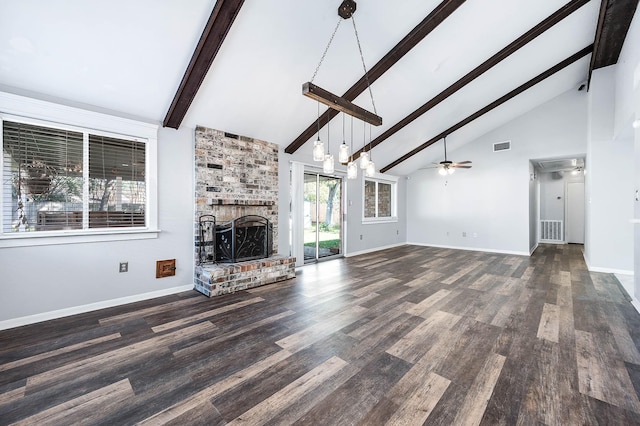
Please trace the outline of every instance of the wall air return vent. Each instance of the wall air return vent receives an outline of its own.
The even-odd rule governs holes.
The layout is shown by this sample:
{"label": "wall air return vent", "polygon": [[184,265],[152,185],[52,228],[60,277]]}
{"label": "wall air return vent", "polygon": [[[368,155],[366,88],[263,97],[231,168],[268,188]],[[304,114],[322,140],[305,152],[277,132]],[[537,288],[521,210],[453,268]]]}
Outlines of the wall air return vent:
{"label": "wall air return vent", "polygon": [[505,141],[503,142],[494,143],[493,145],[493,152],[506,151],[511,149],[511,141]]}

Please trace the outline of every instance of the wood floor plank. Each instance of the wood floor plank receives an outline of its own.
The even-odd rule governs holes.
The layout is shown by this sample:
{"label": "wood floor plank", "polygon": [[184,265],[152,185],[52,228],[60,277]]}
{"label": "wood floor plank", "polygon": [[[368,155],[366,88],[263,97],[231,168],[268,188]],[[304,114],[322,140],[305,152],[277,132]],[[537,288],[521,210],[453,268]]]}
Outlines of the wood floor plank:
{"label": "wood floor plank", "polygon": [[386,425],[392,425],[423,424],[428,418],[434,408],[450,384],[450,380],[444,378],[434,373],[429,373],[423,383],[414,392],[407,396],[405,401],[388,421]]}
{"label": "wood floor plank", "polygon": [[538,328],[537,337],[541,339],[545,339],[553,342],[558,343],[559,335],[559,307],[554,304],[545,303],[543,309]]}
{"label": "wood floor plank", "polygon": [[204,350],[212,350],[226,341],[232,339],[269,324],[275,323],[283,319],[291,316],[296,313],[293,311],[290,310],[271,316],[242,327],[234,329],[233,330],[202,342],[194,344],[179,350],[173,351],[173,356],[177,358],[182,358],[192,356],[198,352]]}
{"label": "wood floor plank", "polygon": [[298,421],[294,424],[306,425],[315,424],[320,425],[337,424],[356,424],[380,401],[386,389],[392,387],[406,372],[409,368],[409,364],[386,353],[382,353],[364,366],[350,379],[324,399],[313,407]]}
{"label": "wood floor plank", "polygon": [[139,425],[156,425],[163,424],[180,416],[195,408],[199,405],[239,385],[292,355],[289,351],[284,350],[278,352],[267,358],[254,364],[247,368],[232,375],[225,379],[218,382],[214,385],[208,387],[193,395],[188,398],[161,411],[139,423]]}
{"label": "wood floor plank", "polygon": [[40,424],[38,425],[74,424],[88,424],[93,423],[96,419],[104,416],[117,410],[121,403],[135,396],[127,378],[118,382],[76,398],[62,404],[40,412],[34,415],[15,423],[16,426]]}
{"label": "wood floor plank", "polygon": [[423,316],[424,312],[429,308],[433,306],[444,299],[452,293],[450,290],[441,289],[432,295],[428,297],[421,302],[416,304],[406,311],[409,314],[417,316]]}
{"label": "wood floor plank", "polygon": [[180,300],[142,309],[128,311],[121,314],[99,319],[99,323],[102,325],[107,325],[113,323],[122,322],[134,318],[138,318],[152,315],[153,314],[165,311],[170,311],[182,308],[183,307],[193,305],[193,300],[189,299]]}
{"label": "wood floor plank", "polygon": [[250,410],[228,423],[230,425],[260,425],[276,416],[290,404],[328,379],[347,364],[345,361],[337,357],[333,357],[328,360],[301,377],[263,401],[256,405]]}
{"label": "wood floor plank", "polygon": [[0,372],[46,359],[55,356],[71,352],[104,342],[116,339],[122,337],[120,333],[114,333],[112,334],[83,342],[67,346],[54,350],[46,352],[3,364],[0,364]]}
{"label": "wood floor plank", "polygon": [[592,333],[576,330],[576,347],[579,381],[579,389],[581,393],[624,409],[640,414],[640,402],[626,370],[618,361],[610,359],[599,347]]}
{"label": "wood floor plank", "polygon": [[248,306],[257,303],[264,301],[264,299],[260,297],[256,297],[251,299],[242,301],[215,309],[206,311],[196,315],[192,315],[188,317],[173,321],[153,327],[152,330],[157,333],[176,328],[202,320],[211,318],[215,316]]}
{"label": "wood floor plank", "polygon": [[356,306],[351,309],[325,321],[315,324],[289,336],[276,342],[282,348],[291,352],[296,352],[348,325],[357,320],[368,309]]}
{"label": "wood floor plank", "polygon": [[23,398],[25,393],[25,386],[23,386],[0,394],[0,406],[7,404],[12,403],[17,400]]}
{"label": "wood floor plank", "polygon": [[433,340],[437,338],[439,335],[444,334],[459,321],[462,317],[441,311],[439,311],[422,322],[418,327],[408,333],[395,344],[388,349],[387,353],[414,364],[419,358],[421,358],[431,345]]}
{"label": "wood floor plank", "polygon": [[447,278],[441,281],[445,284],[452,284],[459,279],[470,273],[477,268],[484,266],[481,262],[475,261],[471,261],[473,262],[468,262],[468,265],[462,268],[458,271],[452,274]]}
{"label": "wood floor plank", "polygon": [[99,374],[102,369],[107,369],[123,363],[131,363],[141,358],[148,356],[150,352],[169,352],[168,346],[176,341],[211,330],[214,326],[208,323],[202,323],[149,339],[73,363],[27,378],[27,390],[44,386],[80,374],[88,378],[93,375]]}
{"label": "wood floor plank", "polygon": [[499,376],[502,370],[506,357],[498,354],[490,354],[487,359],[480,372],[469,389],[464,402],[454,420],[454,424],[464,426],[476,426],[480,424],[487,405]]}

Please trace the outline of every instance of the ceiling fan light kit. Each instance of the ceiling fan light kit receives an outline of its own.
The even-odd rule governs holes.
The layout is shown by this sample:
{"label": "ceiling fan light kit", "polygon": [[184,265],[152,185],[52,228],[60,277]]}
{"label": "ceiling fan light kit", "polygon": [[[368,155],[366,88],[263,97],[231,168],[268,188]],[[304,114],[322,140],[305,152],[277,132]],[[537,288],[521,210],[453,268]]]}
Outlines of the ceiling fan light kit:
{"label": "ceiling fan light kit", "polygon": [[436,165],[431,167],[427,167],[427,169],[434,168],[438,168],[438,173],[442,176],[447,176],[453,174],[455,171],[455,169],[467,169],[471,168],[471,161],[467,161],[455,162],[448,160],[447,156],[446,141],[446,134],[443,138],[443,141],[445,157],[444,161],[437,163],[433,163]]}
{"label": "ceiling fan light kit", "polygon": [[[343,142],[340,146],[338,158],[339,162],[343,164],[350,162],[350,150],[344,141],[344,114],[348,114],[368,124],[378,126],[382,125],[382,117],[378,116],[376,110],[372,92],[356,26],[355,19],[353,15],[357,7],[355,0],[344,0],[338,8],[338,14],[340,18],[332,34],[316,69],[310,81],[303,83],[302,88],[303,95],[318,101],[318,140],[314,143],[313,156],[314,161],[323,161],[323,172],[328,173],[334,173],[333,157],[329,152],[328,145],[326,156],[319,136],[320,122],[319,107],[320,103],[343,113]],[[374,112],[369,111],[354,104],[350,101],[318,86],[313,83],[336,33],[343,19],[351,19],[353,24],[354,32],[359,51]],[[375,174],[375,164],[369,160],[369,155],[363,158],[364,152],[360,157],[360,168],[364,170],[367,175]],[[357,176],[357,167],[355,167],[356,176]]]}

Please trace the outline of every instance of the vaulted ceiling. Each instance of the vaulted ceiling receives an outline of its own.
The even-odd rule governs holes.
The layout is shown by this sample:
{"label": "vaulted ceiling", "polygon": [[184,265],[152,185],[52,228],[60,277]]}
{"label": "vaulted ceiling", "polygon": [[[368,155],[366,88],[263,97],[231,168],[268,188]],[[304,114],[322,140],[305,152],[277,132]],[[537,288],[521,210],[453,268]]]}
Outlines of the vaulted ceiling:
{"label": "vaulted ceiling", "polygon": [[[290,153],[309,154],[316,135],[317,103],[301,95],[301,84],[311,79],[338,20],[337,8],[341,1],[306,2],[215,0],[151,0],[92,2],[69,0],[64,2],[0,0],[0,89],[79,104],[164,123],[170,127],[202,125],[277,143]],[[441,147],[432,147],[445,133],[451,150],[565,92],[587,83],[592,69],[614,64],[639,0],[548,0],[540,3],[524,0],[408,0],[400,2],[360,0],[354,15],[378,115],[383,117],[383,124],[364,134],[361,121],[354,121],[354,151],[370,143],[377,167],[394,174],[406,174],[441,156]],[[351,21],[342,22],[313,82],[369,110],[373,110]],[[326,107],[321,107],[322,140],[329,138],[334,152],[343,137],[342,115],[336,115],[326,127]],[[346,138],[349,143],[351,118],[346,118]]]}

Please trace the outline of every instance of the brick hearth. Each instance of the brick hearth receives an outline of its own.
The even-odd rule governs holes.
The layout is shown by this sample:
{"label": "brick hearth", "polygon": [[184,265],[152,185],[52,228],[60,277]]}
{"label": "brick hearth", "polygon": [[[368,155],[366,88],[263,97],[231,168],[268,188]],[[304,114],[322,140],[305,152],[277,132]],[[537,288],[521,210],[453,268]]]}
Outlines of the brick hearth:
{"label": "brick hearth", "polygon": [[195,289],[200,292],[210,297],[230,293],[279,281],[295,278],[295,258],[279,256],[273,256],[269,258],[231,264],[210,264],[195,266]]}

